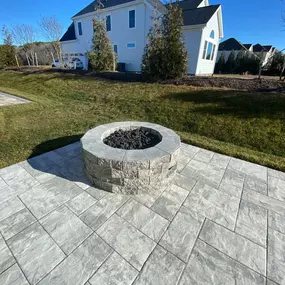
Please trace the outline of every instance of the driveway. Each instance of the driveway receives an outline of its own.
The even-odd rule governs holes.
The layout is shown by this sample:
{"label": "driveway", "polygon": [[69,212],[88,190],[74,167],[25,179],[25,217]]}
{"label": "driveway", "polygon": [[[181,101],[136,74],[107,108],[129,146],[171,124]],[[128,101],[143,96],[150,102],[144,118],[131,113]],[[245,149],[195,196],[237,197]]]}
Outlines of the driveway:
{"label": "driveway", "polygon": [[268,285],[285,284],[285,173],[202,149],[190,145],[182,144],[182,151],[179,160],[179,171],[170,187],[164,191],[155,191],[146,195],[128,196],[111,194],[90,186],[84,175],[79,142],[0,170],[0,285],[24,285],[28,284],[51,285],[104,285],[109,284],[132,285],[191,285],[196,284],[241,285]]}

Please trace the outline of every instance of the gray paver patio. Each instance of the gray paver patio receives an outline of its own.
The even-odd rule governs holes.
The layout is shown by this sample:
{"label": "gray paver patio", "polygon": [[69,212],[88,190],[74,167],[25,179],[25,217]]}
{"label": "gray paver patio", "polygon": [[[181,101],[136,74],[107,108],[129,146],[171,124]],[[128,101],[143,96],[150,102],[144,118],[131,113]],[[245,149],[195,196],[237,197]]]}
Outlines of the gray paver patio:
{"label": "gray paver patio", "polygon": [[231,285],[285,285],[285,173],[182,143],[181,153],[178,159],[178,172],[170,187],[143,194],[128,196],[112,194],[91,186],[84,175],[79,142],[0,170],[0,285],[7,285],[98,285],[195,285],[208,284]]}

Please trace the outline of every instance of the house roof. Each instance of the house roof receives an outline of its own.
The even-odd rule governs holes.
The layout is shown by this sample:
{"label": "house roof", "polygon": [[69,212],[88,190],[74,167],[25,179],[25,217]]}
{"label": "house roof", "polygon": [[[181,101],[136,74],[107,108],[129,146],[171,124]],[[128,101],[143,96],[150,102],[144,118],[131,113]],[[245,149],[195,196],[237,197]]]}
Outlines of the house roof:
{"label": "house roof", "polygon": [[[182,1],[174,2],[174,4],[177,4],[183,11],[188,10],[196,9],[199,6],[203,0],[186,0]],[[168,7],[170,5],[168,4],[164,6]]]}
{"label": "house roof", "polygon": [[246,49],[250,49],[253,45],[254,44],[243,44],[243,45]]}
{"label": "house roof", "polygon": [[271,45],[267,45],[263,46],[264,49],[269,52],[273,46]]}
{"label": "house roof", "polygon": [[253,46],[253,52],[260,52],[267,51],[262,45],[258,44],[257,44]]}
{"label": "house roof", "polygon": [[[183,10],[183,21],[185,26],[205,24],[209,21],[219,8],[222,5],[213,5],[209,6],[188,10]],[[189,1],[184,1],[187,2]]]}
{"label": "house roof", "polygon": [[[135,1],[136,0],[101,0],[101,1],[104,6],[102,9],[108,8],[119,5]],[[75,17],[83,15],[89,13],[94,12],[97,4],[97,0],[95,0],[75,15],[72,17]]]}
{"label": "house roof", "polygon": [[237,40],[235,38],[231,38],[229,39],[224,41],[220,43],[219,48],[220,52],[221,51],[225,50],[223,51],[240,50],[246,50],[245,46]]}
{"label": "house roof", "polygon": [[72,23],[69,27],[67,31],[65,33],[60,40],[61,42],[66,41],[74,40],[76,39],[75,30],[74,23]]}

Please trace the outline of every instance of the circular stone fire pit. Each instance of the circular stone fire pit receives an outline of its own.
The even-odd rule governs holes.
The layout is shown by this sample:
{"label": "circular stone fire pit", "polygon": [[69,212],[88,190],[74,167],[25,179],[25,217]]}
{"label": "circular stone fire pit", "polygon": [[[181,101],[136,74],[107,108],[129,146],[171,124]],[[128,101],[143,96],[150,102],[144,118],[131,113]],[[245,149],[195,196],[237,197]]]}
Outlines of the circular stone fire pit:
{"label": "circular stone fire pit", "polygon": [[100,188],[114,193],[131,194],[136,194],[145,193],[163,187],[167,187],[174,176],[177,168],[177,158],[179,154],[181,142],[179,136],[172,130],[156,124],[137,122],[119,122],[99,126],[90,130],[82,137],[81,142],[85,167],[85,172],[91,183]]}

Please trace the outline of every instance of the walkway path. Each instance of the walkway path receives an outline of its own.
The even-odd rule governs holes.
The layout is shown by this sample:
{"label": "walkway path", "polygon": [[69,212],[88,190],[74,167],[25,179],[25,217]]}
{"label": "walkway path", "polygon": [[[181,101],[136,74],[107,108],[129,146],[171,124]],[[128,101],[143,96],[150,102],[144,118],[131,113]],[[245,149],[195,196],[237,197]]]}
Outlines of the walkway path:
{"label": "walkway path", "polygon": [[179,171],[172,186],[164,192],[159,191],[146,195],[141,195],[132,197],[112,194],[90,187],[83,173],[79,142],[0,170],[0,285],[25,285],[29,284],[50,285],[105,285],[109,284],[132,285],[200,285],[204,284],[233,285],[267,285],[285,284],[285,174],[265,167],[215,153],[192,146],[183,144],[182,153],[179,159]]}
{"label": "walkway path", "polygon": [[4,93],[0,91],[0,107],[3,106],[19,104],[29,103],[31,101],[22,98],[5,93]]}

